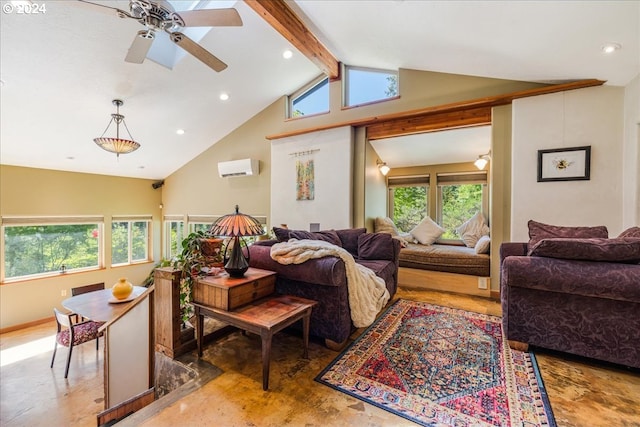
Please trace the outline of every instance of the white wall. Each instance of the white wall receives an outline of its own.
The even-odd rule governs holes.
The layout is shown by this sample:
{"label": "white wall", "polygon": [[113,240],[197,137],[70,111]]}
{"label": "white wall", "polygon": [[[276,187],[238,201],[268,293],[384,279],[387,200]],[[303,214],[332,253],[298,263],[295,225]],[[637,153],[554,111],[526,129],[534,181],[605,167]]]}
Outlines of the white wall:
{"label": "white wall", "polygon": [[[528,241],[527,221],[531,219],[549,224],[571,226],[587,226],[606,225],[610,236],[616,236],[623,230],[622,211],[623,174],[622,169],[623,160],[624,88],[608,86],[597,87],[520,99],[513,102],[512,192],[511,241]],[[537,182],[537,151],[542,149],[566,148],[591,145],[591,179],[586,181]]]}
{"label": "white wall", "polygon": [[[287,224],[290,229],[309,230],[310,223],[320,223],[320,229],[334,229],[349,228],[352,224],[352,196],[353,132],[351,127],[338,128],[275,140],[271,143],[271,225]],[[296,200],[296,160],[307,160],[314,159],[315,187],[315,200]],[[296,156],[295,153],[316,150],[310,155]]]}
{"label": "white wall", "polygon": [[623,162],[623,228],[625,228],[640,224],[640,110],[640,74],[625,87],[625,108]]}

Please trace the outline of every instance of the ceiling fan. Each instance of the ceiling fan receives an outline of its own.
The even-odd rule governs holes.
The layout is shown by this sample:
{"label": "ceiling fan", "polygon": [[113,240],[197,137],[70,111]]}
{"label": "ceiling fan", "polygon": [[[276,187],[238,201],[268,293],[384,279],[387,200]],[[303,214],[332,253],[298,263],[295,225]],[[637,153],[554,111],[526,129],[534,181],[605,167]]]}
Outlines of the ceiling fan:
{"label": "ceiling fan", "polygon": [[77,0],[85,4],[109,9],[109,13],[115,12],[118,17],[134,19],[144,25],[145,29],[138,32],[133,41],[125,58],[125,62],[136,63],[143,63],[158,31],[165,31],[169,36],[170,40],[217,72],[223,71],[227,67],[225,63],[181,32],[184,27],[225,26],[242,26],[242,20],[236,9],[232,8],[214,9],[204,9],[181,11],[177,13],[172,5],[167,0],[129,0],[129,12],[120,9],[102,4],[84,0]]}

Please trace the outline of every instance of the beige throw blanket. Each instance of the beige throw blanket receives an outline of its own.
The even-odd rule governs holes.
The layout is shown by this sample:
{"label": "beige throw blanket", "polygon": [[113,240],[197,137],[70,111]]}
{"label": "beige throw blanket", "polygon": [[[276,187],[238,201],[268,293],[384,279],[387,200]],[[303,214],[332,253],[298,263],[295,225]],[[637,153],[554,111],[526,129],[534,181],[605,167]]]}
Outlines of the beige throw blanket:
{"label": "beige throw blanket", "polygon": [[372,324],[376,316],[389,300],[390,296],[383,279],[375,275],[373,271],[355,262],[351,254],[342,248],[327,242],[318,240],[304,240],[290,239],[289,241],[275,244],[271,247],[271,258],[281,264],[300,264],[310,259],[332,256],[339,257],[344,261],[346,268],[349,302],[353,324],[357,327],[365,327]]}

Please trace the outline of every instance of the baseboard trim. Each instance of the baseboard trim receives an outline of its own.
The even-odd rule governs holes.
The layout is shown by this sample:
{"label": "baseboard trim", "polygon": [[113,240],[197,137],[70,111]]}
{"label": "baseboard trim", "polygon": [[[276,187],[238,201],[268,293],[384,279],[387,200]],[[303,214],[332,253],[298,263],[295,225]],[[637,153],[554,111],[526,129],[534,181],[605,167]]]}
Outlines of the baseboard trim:
{"label": "baseboard trim", "polygon": [[[478,280],[479,276],[475,276],[444,272],[417,269],[404,267],[400,267],[398,274],[398,286],[408,289],[423,289],[443,291],[479,296],[490,298],[492,293],[491,289],[478,289]],[[486,283],[490,283],[489,277]]]}
{"label": "baseboard trim", "polygon": [[35,326],[54,321],[54,317],[45,318],[25,323],[11,326],[4,328],[0,328],[0,334],[2,334],[30,327]]}

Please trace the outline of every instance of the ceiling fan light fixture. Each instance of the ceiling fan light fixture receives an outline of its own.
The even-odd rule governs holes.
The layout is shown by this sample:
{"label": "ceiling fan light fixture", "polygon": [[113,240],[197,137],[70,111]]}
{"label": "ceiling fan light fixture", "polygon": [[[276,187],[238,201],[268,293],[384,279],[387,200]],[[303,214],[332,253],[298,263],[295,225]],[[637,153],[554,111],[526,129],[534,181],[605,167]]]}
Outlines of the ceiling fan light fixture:
{"label": "ceiling fan light fixture", "polygon": [[[134,141],[124,121],[124,116],[119,113],[119,107],[124,104],[122,100],[115,99],[111,102],[117,107],[117,112],[111,115],[112,117],[101,137],[94,138],[94,142],[101,148],[105,150],[116,154],[118,159],[120,154],[127,154],[136,150],[140,147],[139,143]],[[116,138],[104,136],[113,122],[116,122]],[[119,128],[121,123],[123,124],[128,134],[130,139],[126,139],[120,138],[120,133]]]}
{"label": "ceiling fan light fixture", "polygon": [[141,30],[137,32],[138,37],[151,40],[155,39],[155,34],[153,30],[149,29],[147,30]]}

